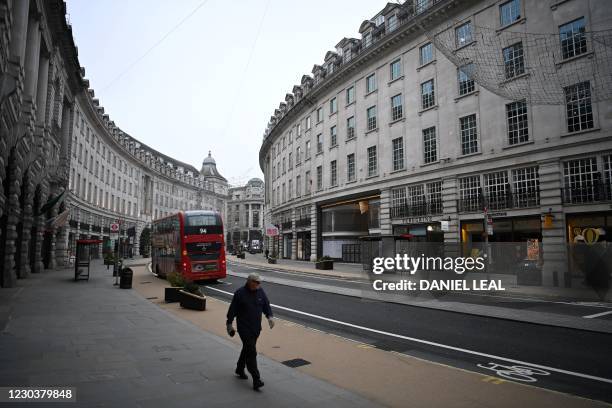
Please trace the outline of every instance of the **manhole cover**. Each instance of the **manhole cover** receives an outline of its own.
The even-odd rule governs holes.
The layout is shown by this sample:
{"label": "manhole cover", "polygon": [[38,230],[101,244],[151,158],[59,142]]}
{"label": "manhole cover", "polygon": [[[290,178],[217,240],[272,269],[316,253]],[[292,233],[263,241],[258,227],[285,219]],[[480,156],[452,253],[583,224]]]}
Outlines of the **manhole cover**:
{"label": "manhole cover", "polygon": [[296,358],[296,359],[287,360],[282,362],[282,364],[283,364],[290,367],[295,368],[306,365],[311,364],[310,362],[300,358]]}
{"label": "manhole cover", "polygon": [[160,358],[160,361],[172,361],[172,358],[168,357],[164,357]]}

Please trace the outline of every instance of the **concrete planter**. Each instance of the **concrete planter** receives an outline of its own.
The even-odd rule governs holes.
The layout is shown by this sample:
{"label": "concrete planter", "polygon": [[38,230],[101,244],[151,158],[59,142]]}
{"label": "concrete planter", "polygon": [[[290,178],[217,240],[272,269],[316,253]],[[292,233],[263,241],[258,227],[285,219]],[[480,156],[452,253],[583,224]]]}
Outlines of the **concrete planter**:
{"label": "concrete planter", "polygon": [[240,259],[245,259],[245,253],[241,253],[237,254],[237,257]]}
{"label": "concrete planter", "polygon": [[165,301],[168,303],[175,302],[179,302],[181,297],[179,292],[182,290],[182,287],[166,287],[165,290]]}
{"label": "concrete planter", "polygon": [[333,260],[325,260],[323,261],[317,261],[315,264],[316,269],[323,270],[333,270]]}
{"label": "concrete planter", "polygon": [[206,296],[200,296],[187,292],[183,290],[179,290],[180,296],[180,306],[187,309],[203,311],[206,310]]}

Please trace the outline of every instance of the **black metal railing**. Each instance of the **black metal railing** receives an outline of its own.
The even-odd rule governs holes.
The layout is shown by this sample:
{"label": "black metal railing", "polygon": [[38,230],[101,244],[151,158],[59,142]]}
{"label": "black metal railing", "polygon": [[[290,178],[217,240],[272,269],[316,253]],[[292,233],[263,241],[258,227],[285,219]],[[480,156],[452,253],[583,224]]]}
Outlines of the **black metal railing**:
{"label": "black metal railing", "polygon": [[596,183],[586,183],[570,186],[566,186],[561,189],[563,203],[570,204],[605,202],[612,201],[612,185],[609,183],[598,182]]}
{"label": "black metal railing", "polygon": [[443,213],[442,200],[435,200],[433,201],[420,203],[411,205],[407,204],[395,206],[391,207],[391,218],[401,218],[421,216],[428,215],[439,215]]}
{"label": "black metal railing", "polygon": [[534,207],[540,204],[539,190],[535,189],[518,192],[508,191],[496,194],[484,195],[482,193],[457,200],[457,208],[458,212],[481,212],[486,207],[488,211],[495,211],[508,209]]}
{"label": "black metal railing", "polygon": [[311,220],[308,216],[308,218],[301,218],[296,220],[296,228],[300,228],[309,227],[311,226]]}

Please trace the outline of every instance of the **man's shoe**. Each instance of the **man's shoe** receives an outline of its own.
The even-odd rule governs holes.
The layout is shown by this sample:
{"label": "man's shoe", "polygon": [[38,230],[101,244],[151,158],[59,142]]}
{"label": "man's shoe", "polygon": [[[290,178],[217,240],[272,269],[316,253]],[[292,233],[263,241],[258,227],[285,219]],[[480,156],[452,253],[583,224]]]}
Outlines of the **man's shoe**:
{"label": "man's shoe", "polygon": [[255,379],[253,382],[253,389],[256,391],[260,390],[258,389],[264,386],[264,382],[259,379]]}
{"label": "man's shoe", "polygon": [[236,369],[235,372],[238,378],[245,380],[249,378],[248,377],[243,370]]}

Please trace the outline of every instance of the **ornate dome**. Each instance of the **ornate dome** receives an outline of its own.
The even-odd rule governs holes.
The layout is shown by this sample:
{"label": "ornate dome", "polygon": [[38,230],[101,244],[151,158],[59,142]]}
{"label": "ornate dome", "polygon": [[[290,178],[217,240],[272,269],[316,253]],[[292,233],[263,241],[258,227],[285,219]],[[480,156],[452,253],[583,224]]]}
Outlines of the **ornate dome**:
{"label": "ornate dome", "polygon": [[224,181],[227,181],[219,172],[216,167],[216,162],[211,155],[211,151],[209,151],[208,156],[203,160],[202,164],[202,168],[200,172],[200,175],[205,178],[208,177],[212,177],[220,179]]}

